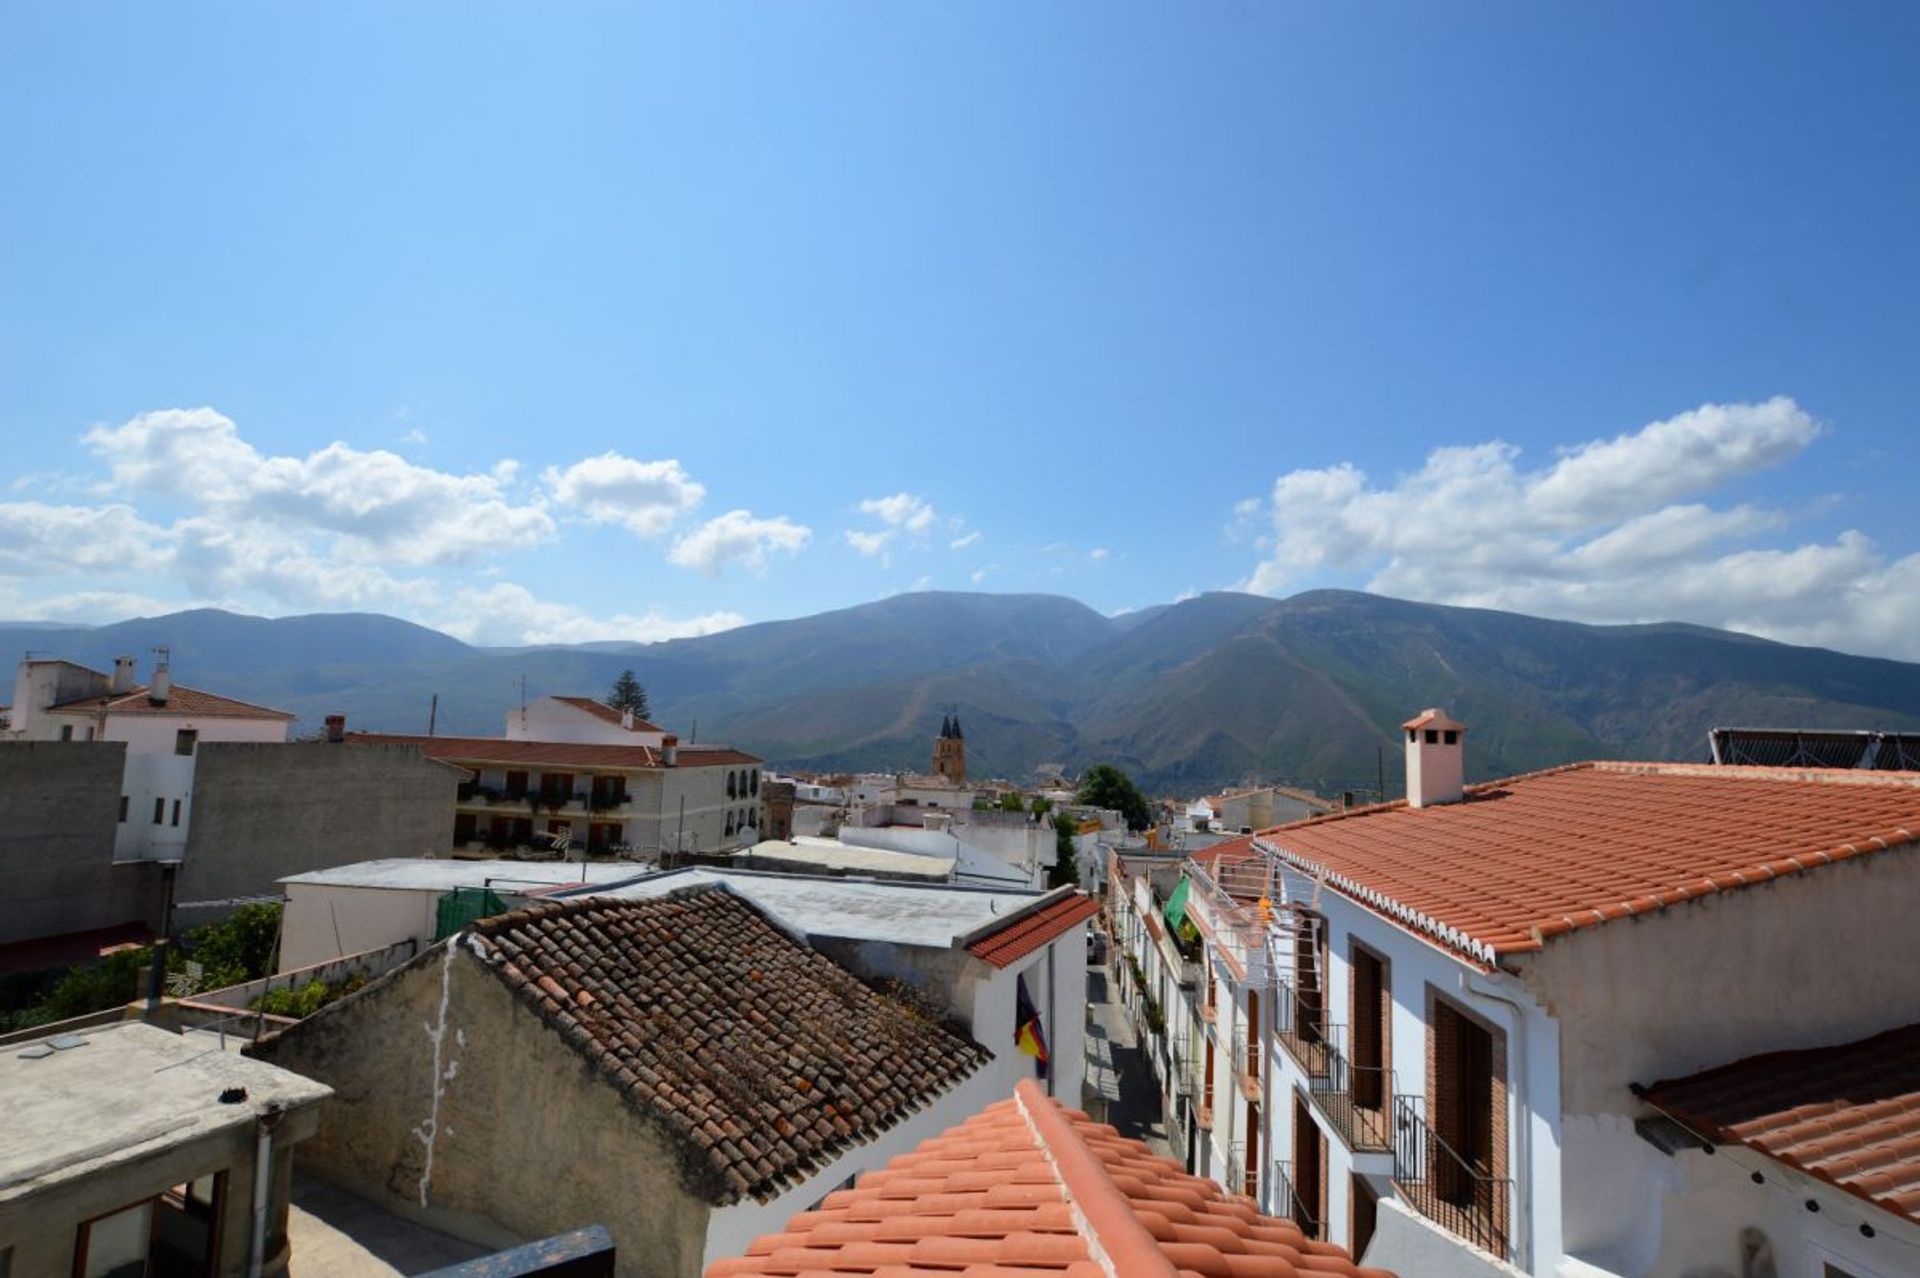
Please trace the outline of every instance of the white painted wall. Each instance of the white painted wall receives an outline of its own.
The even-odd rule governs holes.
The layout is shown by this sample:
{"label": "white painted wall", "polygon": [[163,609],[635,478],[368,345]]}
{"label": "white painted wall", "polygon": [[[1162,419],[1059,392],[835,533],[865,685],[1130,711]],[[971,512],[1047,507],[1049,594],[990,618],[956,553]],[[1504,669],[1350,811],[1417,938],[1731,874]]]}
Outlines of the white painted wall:
{"label": "white painted wall", "polygon": [[287,972],[367,950],[382,948],[411,938],[427,944],[435,932],[438,900],[442,891],[289,883],[284,885],[286,896],[278,971]]}
{"label": "white painted wall", "polygon": [[[124,762],[122,789],[126,802],[126,817],[116,828],[114,860],[183,860],[189,830],[196,757],[172,754],[170,740],[167,753],[134,753],[130,746]],[[160,820],[155,820],[156,801],[162,810]]]}
{"label": "white painted wall", "polygon": [[662,732],[632,731],[553,697],[541,697],[528,702],[524,710],[518,707],[508,711],[505,717],[505,738],[513,740],[658,747],[666,734]]}

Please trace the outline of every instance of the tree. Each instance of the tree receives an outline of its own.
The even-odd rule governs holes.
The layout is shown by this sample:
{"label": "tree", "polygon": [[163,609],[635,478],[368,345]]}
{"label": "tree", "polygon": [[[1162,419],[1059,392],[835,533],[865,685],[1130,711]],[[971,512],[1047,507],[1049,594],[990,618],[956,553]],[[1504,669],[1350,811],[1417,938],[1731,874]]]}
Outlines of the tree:
{"label": "tree", "polygon": [[1042,816],[1050,812],[1054,802],[1043,795],[1035,795],[1031,803],[1031,813],[1036,816]]}
{"label": "tree", "polygon": [[188,956],[203,966],[199,990],[212,990],[253,980],[273,972],[273,958],[279,937],[282,908],[279,903],[257,903],[240,907],[226,919],[192,929],[183,938]]}
{"label": "tree", "polygon": [[1118,811],[1123,815],[1130,830],[1139,831],[1147,829],[1152,823],[1152,813],[1148,801],[1135,784],[1123,771],[1110,764],[1096,764],[1083,776],[1077,798],[1080,804]]}
{"label": "tree", "polygon": [[614,710],[623,712],[630,711],[635,718],[646,719],[651,713],[647,692],[637,680],[633,670],[627,669],[618,676],[604,702]]}
{"label": "tree", "polygon": [[1053,822],[1056,834],[1056,863],[1050,868],[1048,883],[1050,888],[1079,885],[1080,876],[1074,837],[1078,829],[1078,823],[1066,813],[1055,814]]}
{"label": "tree", "polygon": [[1026,812],[1026,803],[1024,797],[1017,792],[1009,792],[1000,795],[998,809],[1007,812]]}

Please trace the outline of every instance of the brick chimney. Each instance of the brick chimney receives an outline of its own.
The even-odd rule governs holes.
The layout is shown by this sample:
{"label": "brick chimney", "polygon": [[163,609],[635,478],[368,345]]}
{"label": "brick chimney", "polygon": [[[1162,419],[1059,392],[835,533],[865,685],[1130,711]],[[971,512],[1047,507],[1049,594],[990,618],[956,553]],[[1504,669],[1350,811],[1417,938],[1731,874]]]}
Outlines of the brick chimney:
{"label": "brick chimney", "polygon": [[1463,798],[1465,726],[1438,708],[1430,708],[1402,725],[1406,735],[1407,804],[1415,809],[1459,802]]}
{"label": "brick chimney", "polygon": [[330,743],[344,743],[346,718],[343,714],[336,713],[326,716],[324,720],[326,741]]}

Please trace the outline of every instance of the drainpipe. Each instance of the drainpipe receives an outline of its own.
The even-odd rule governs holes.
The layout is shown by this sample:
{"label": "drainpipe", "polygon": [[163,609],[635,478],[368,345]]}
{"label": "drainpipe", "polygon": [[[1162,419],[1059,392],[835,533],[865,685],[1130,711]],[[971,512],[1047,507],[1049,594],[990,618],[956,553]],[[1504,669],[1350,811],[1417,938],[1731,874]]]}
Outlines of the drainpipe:
{"label": "drainpipe", "polygon": [[252,1207],[252,1228],[247,1278],[261,1278],[265,1259],[265,1247],[268,1229],[268,1213],[272,1172],[273,1132],[283,1116],[277,1105],[272,1105],[258,1118],[255,1168]]}
{"label": "drainpipe", "polygon": [[1509,1090],[1520,1120],[1517,1145],[1519,1172],[1515,1179],[1521,1201],[1515,1214],[1520,1226],[1518,1244],[1515,1249],[1518,1268],[1533,1273],[1533,1242],[1532,1109],[1528,1101],[1530,1095],[1525,1011],[1513,997],[1482,985],[1485,978],[1479,973],[1469,971],[1466,978],[1466,992],[1472,997],[1502,1005],[1508,1010],[1509,1040],[1514,1046],[1514,1076],[1510,1081]]}

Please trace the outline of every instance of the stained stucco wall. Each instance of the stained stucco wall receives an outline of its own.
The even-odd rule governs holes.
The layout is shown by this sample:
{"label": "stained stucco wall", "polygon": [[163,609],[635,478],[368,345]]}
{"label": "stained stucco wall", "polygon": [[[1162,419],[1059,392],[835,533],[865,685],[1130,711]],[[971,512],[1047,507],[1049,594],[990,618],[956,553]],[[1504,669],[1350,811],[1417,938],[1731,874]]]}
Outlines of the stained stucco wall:
{"label": "stained stucco wall", "polygon": [[1562,1194],[1566,1252],[1630,1278],[1684,1272],[1657,1265],[1662,1231],[1651,1222],[1686,1219],[1692,1212],[1684,1187],[1675,1187],[1672,1161],[1635,1135],[1631,1120],[1643,1111],[1628,1085],[1681,1076],[1763,1052],[1853,1041],[1912,1020],[1914,972],[1920,969],[1920,933],[1911,924],[1920,910],[1920,849],[1897,848],[1563,936],[1518,964],[1524,980],[1560,1021],[1562,1041],[1562,1164],[1567,1170]]}
{"label": "stained stucco wall", "polygon": [[197,750],[191,827],[176,892],[175,926],[188,927],[225,915],[239,899],[278,897],[281,877],[378,858],[434,855],[445,851],[461,772],[426,759],[419,747],[401,744],[320,742],[280,744],[202,743]]}
{"label": "stained stucco wall", "polygon": [[10,908],[0,912],[0,943],[137,922],[156,927],[162,906],[160,872],[156,865],[112,865],[124,763],[124,745],[106,742],[0,741],[0,887]]}
{"label": "stained stucco wall", "polygon": [[695,1278],[705,1256],[709,1208],[679,1183],[679,1153],[457,940],[256,1049],[264,1058],[335,1087],[336,1097],[323,1108],[321,1134],[301,1149],[302,1167],[394,1210],[485,1245],[498,1246],[598,1223],[612,1231],[623,1275]]}

